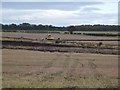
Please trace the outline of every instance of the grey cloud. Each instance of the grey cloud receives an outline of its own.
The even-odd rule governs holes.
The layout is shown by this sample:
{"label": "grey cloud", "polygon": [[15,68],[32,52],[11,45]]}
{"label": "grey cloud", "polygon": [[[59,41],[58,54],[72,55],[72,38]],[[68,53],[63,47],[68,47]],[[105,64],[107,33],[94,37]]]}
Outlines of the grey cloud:
{"label": "grey cloud", "polygon": [[89,6],[101,4],[103,4],[103,2],[3,2],[2,6],[4,7],[2,8],[16,9],[41,9],[45,10],[48,9],[46,10],[50,9],[65,10],[75,10],[80,8],[81,7],[90,5]]}
{"label": "grey cloud", "polygon": [[101,10],[101,9],[93,7],[86,7],[81,10],[82,11],[91,12]]}

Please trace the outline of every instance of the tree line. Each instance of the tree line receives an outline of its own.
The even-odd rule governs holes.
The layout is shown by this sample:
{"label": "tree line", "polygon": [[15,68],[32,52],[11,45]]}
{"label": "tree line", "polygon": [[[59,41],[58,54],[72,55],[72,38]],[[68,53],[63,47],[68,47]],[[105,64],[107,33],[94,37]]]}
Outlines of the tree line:
{"label": "tree line", "polygon": [[119,31],[120,27],[120,26],[116,25],[99,25],[101,24],[95,25],[81,25],[71,26],[73,25],[64,27],[59,27],[51,25],[44,25],[40,24],[38,25],[26,23],[23,23],[18,25],[16,24],[0,24],[2,27],[2,31],[14,31],[18,30],[16,31],[21,30],[22,30],[26,31],[24,30],[37,31],[35,30],[39,31],[44,30],[45,31],[49,31],[47,30],[52,31],[70,31],[72,34],[72,31]]}

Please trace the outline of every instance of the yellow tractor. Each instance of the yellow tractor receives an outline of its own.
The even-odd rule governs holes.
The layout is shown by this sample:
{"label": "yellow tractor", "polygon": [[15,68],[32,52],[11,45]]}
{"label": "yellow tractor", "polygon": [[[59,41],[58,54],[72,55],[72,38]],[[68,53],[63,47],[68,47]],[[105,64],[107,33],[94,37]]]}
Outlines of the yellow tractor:
{"label": "yellow tractor", "polygon": [[55,40],[54,37],[53,38],[51,34],[48,34],[46,38],[46,40]]}
{"label": "yellow tractor", "polygon": [[61,38],[60,40],[60,38],[56,39],[50,34],[47,34],[46,38],[45,39],[46,42],[49,43],[60,43]]}

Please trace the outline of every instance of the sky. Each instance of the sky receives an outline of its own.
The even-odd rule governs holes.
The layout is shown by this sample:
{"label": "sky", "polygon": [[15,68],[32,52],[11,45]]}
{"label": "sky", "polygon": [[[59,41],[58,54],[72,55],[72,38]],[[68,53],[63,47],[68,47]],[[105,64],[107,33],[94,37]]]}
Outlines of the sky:
{"label": "sky", "polygon": [[93,1],[89,2],[85,1],[79,2],[74,2],[71,0],[71,2],[65,1],[67,2],[38,2],[38,0],[32,0],[28,2],[27,0],[25,1],[27,2],[21,0],[21,2],[18,2],[14,0],[7,0],[2,2],[2,23],[5,24],[9,24],[13,23],[17,24],[24,23],[38,24],[49,25],[62,26],[75,25],[79,25],[92,24],[90,25],[97,24],[113,25],[117,25],[118,23],[118,2],[114,0],[115,1],[110,0],[110,2],[104,2],[99,0],[97,1]]}

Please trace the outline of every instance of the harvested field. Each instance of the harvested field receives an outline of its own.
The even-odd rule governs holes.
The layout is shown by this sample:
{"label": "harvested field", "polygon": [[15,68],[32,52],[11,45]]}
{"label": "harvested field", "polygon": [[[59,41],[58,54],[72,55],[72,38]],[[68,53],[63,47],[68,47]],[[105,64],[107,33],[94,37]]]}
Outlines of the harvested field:
{"label": "harvested field", "polygon": [[2,52],[3,58],[3,87],[6,88],[11,88],[9,87],[16,88],[20,88],[24,87],[28,88],[32,87],[33,88],[48,88],[46,87],[53,88],[67,87],[91,88],[106,88],[117,87],[118,85],[118,56],[116,55],[93,54],[83,53],[66,53],[52,52],[54,53],[48,52],[33,51],[23,50],[17,50],[7,49],[3,49],[3,54]]}
{"label": "harvested field", "polygon": [[[52,36],[57,39],[58,38],[60,38],[64,40],[64,39],[67,40],[72,40],[70,39],[75,40],[82,40],[80,39],[87,40],[95,40],[97,41],[93,41],[93,43],[97,43],[100,42],[96,40],[112,40],[112,41],[101,41],[106,44],[111,44],[118,45],[118,41],[113,41],[117,39],[119,38],[115,37],[111,37],[97,36],[93,36],[79,35],[71,34],[73,35],[69,34],[63,34],[51,33]],[[41,40],[41,38],[45,38],[47,34],[48,33],[37,33],[39,34],[35,33],[22,33],[8,32],[3,32],[2,35],[2,37],[15,37],[20,38],[21,37],[34,39]]]}
{"label": "harvested field", "polygon": [[[114,39],[117,37],[106,37],[102,36],[104,37],[98,36],[88,36],[82,35],[68,34],[63,34],[51,33],[52,36],[56,38],[67,39]],[[5,37],[9,37],[7,36],[12,37],[22,37],[35,38],[40,39],[44,37],[46,37],[47,33],[22,33],[8,32],[2,32],[2,36]]]}

